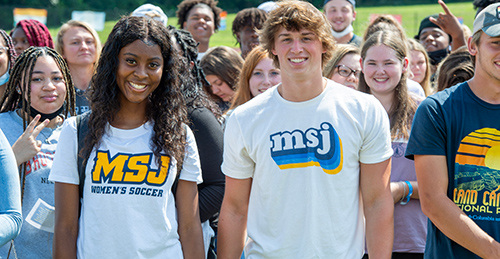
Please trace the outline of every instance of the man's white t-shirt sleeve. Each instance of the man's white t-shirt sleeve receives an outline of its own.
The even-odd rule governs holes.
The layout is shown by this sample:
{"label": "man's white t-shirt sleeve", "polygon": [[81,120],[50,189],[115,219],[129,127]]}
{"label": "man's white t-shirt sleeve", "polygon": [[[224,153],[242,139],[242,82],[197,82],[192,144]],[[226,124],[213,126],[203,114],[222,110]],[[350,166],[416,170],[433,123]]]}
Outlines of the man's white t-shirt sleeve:
{"label": "man's white t-shirt sleeve", "polygon": [[66,183],[79,185],[79,177],[77,161],[78,157],[77,158],[78,147],[77,140],[76,117],[72,117],[65,120],[64,124],[63,124],[55,154],[53,163],[49,177],[50,181]]}
{"label": "man's white t-shirt sleeve", "polygon": [[227,121],[226,128],[224,134],[224,141],[223,162],[221,168],[225,175],[237,179],[244,179],[253,177],[255,166],[255,162],[250,157],[247,150],[241,129],[235,114],[232,114]]}
{"label": "man's white t-shirt sleeve", "polygon": [[185,128],[186,132],[186,142],[184,159],[179,179],[187,181],[197,182],[195,183],[199,184],[203,182],[201,173],[200,160],[198,151],[194,136],[190,128],[186,126]]}
{"label": "man's white t-shirt sleeve", "polygon": [[371,100],[370,106],[367,110],[368,113],[365,118],[363,145],[360,150],[360,163],[371,164],[379,163],[388,159],[392,156],[393,152],[391,141],[391,137],[389,119],[387,113],[376,97],[370,96]]}

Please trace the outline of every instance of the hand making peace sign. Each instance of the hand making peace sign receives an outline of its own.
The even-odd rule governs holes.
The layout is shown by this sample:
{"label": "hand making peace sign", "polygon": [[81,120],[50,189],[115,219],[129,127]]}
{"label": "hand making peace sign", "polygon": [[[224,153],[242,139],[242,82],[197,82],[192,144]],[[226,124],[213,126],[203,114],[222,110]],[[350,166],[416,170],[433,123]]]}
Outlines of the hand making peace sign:
{"label": "hand making peace sign", "polygon": [[36,155],[41,150],[41,146],[42,142],[36,139],[39,133],[49,124],[50,120],[47,119],[45,120],[37,126],[36,126],[41,116],[37,115],[30,123],[26,129],[13,145],[12,148],[14,152],[18,166],[27,161]]}

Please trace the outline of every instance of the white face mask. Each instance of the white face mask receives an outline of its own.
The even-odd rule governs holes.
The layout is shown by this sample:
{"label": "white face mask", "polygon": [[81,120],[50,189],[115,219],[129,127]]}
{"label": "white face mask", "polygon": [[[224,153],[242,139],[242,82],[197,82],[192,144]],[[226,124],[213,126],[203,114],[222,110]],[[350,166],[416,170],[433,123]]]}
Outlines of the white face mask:
{"label": "white face mask", "polygon": [[333,37],[338,39],[339,38],[340,38],[348,34],[353,31],[353,29],[352,25],[348,25],[350,26],[347,26],[344,30],[340,32],[335,32],[332,28],[331,30]]}
{"label": "white face mask", "polygon": [[6,70],[5,74],[0,77],[0,85],[3,85],[7,83],[10,77],[9,73],[10,69],[10,66],[7,71]]}

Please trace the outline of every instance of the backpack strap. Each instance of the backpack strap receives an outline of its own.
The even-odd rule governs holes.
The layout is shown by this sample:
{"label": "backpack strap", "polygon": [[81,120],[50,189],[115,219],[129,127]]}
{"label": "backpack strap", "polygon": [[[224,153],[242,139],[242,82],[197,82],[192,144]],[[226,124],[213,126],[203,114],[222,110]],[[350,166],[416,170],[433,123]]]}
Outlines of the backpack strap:
{"label": "backpack strap", "polygon": [[79,177],[79,189],[80,211],[81,209],[81,200],[83,197],[83,193],[85,180],[86,160],[89,159],[83,156],[85,155],[81,153],[83,149],[85,142],[85,137],[88,132],[88,123],[90,112],[86,112],[85,114],[77,115],[76,119],[77,137],[78,146],[77,157],[77,161]]}

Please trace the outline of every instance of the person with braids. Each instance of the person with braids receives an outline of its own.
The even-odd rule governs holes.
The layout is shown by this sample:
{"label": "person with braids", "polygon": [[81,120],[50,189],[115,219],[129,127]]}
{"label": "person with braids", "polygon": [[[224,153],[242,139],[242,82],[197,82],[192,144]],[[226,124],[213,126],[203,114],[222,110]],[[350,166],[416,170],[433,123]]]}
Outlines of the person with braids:
{"label": "person with braids", "polygon": [[[8,244],[0,248],[0,257],[6,258],[10,252],[13,259],[15,254],[19,258],[51,258],[52,243],[53,209],[49,209],[54,205],[54,184],[48,180],[49,174],[53,164],[54,153],[58,144],[63,122],[66,115],[75,115],[74,104],[75,97],[72,80],[66,62],[55,50],[47,47],[30,47],[19,56],[11,72],[11,76],[4,95],[0,102],[0,127],[12,147],[17,164],[20,168],[22,213],[25,218],[20,234],[14,241],[14,245]],[[26,220],[30,213],[34,215],[46,215],[46,217],[33,217],[31,222]]]}
{"label": "person with braids", "polygon": [[5,31],[0,29],[0,87],[0,100],[3,95],[9,79],[11,70],[14,65],[17,55],[14,49],[13,43],[11,38]]}
{"label": "person with braids", "polygon": [[232,33],[236,38],[237,42],[240,46],[241,55],[244,60],[249,52],[255,47],[259,45],[259,36],[256,30],[260,30],[268,16],[267,12],[261,9],[255,8],[245,8],[237,13],[233,21],[232,26]]}
{"label": "person with braids", "polygon": [[54,48],[54,45],[52,37],[47,27],[42,23],[36,20],[30,19],[19,21],[11,32],[10,32],[17,55],[19,55],[25,50],[31,46],[46,47]]}
{"label": "person with braids", "polygon": [[212,0],[183,0],[177,7],[178,9],[176,14],[178,18],[178,24],[181,29],[185,29],[191,33],[194,40],[199,43],[198,48],[198,60],[200,60],[208,49],[211,36],[220,28],[220,13],[223,11],[217,5],[218,1]]}
{"label": "person with braids", "polygon": [[392,31],[377,31],[366,40],[361,50],[361,60],[362,72],[359,82],[359,90],[373,95],[379,100],[389,116],[393,151],[390,181],[390,187],[394,205],[394,240],[392,258],[422,258],[425,247],[427,224],[427,218],[423,213],[420,206],[417,180],[413,161],[404,157],[405,152],[411,128],[411,123],[421,98],[411,95],[406,85],[409,71],[408,50],[405,39],[400,37],[399,33]]}
{"label": "person with braids", "polygon": [[94,73],[97,62],[101,52],[101,43],[97,32],[88,24],[84,22],[74,20],[70,20],[61,26],[57,34],[55,48],[65,59],[71,72],[74,83],[76,94],[76,114],[82,114],[89,110],[89,103],[85,94],[86,91],[90,85],[91,78]]}
{"label": "person with braids", "polygon": [[[192,132],[186,125],[186,113],[181,91],[178,53],[174,48],[168,30],[159,22],[149,18],[128,16],[120,19],[111,32],[104,46],[90,89],[91,112],[86,114],[88,131],[81,152],[77,152],[77,118],[69,118],[63,127],[60,140],[67,145],[60,145],[57,151],[54,165],[49,179],[55,182],[55,205],[56,209],[53,254],[57,258],[203,258],[203,239],[198,207],[198,197],[197,184],[202,182],[197,148]],[[84,181],[80,182],[78,163],[78,156],[84,158]],[[83,185],[83,196],[79,210],[79,184]],[[177,187],[175,193],[171,190],[175,182]]]}
{"label": "person with braids", "polygon": [[172,39],[175,46],[181,55],[181,59],[186,68],[182,69],[183,73],[182,94],[186,103],[189,124],[188,124],[194,135],[197,145],[200,158],[203,182],[198,185],[199,199],[199,212],[203,230],[205,253],[209,259],[209,254],[213,255],[215,251],[213,242],[217,225],[218,216],[224,195],[225,181],[225,177],[222,173],[220,166],[222,162],[223,140],[223,132],[219,122],[221,115],[217,105],[213,101],[209,99],[203,88],[203,84],[207,83],[202,70],[198,64],[196,43],[189,32],[181,29],[178,30],[173,27],[169,27]]}

